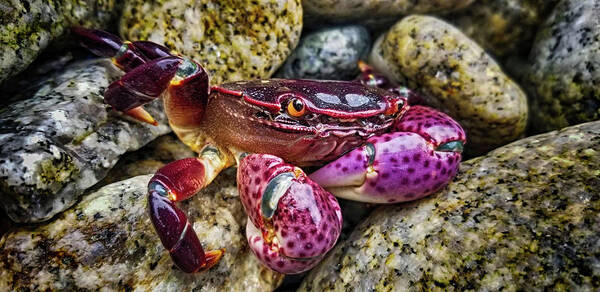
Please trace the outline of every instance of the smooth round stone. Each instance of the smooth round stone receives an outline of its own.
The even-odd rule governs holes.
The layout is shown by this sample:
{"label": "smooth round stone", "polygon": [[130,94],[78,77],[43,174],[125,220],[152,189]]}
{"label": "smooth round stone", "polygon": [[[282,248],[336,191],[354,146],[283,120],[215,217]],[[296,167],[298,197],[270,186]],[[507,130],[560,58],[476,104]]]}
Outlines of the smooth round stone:
{"label": "smooth round stone", "polygon": [[510,56],[514,54],[523,55],[527,55],[530,51],[533,40],[538,27],[545,19],[548,14],[556,4],[557,0],[478,0],[467,8],[459,12],[447,15],[446,19],[455,25],[464,33],[474,40],[489,52],[498,57]]}
{"label": "smooth round stone", "polygon": [[180,204],[206,251],[225,247],[226,252],[217,265],[201,273],[187,274],[176,268],[155,231],[148,215],[147,202],[147,185],[152,175],[139,176],[103,187],[97,191],[86,195],[82,201],[48,224],[12,231],[5,235],[0,245],[0,287],[1,291],[50,290],[72,291],[77,290],[147,291],[272,291],[280,284],[283,276],[264,267],[250,251],[243,231],[246,221],[235,183],[235,171],[230,171],[221,174],[217,179],[195,197]]}
{"label": "smooth round stone", "polygon": [[371,43],[369,32],[365,27],[358,25],[331,27],[312,32],[302,37],[299,44],[294,51],[287,59],[276,75],[276,77],[291,79],[314,79],[337,80],[350,80],[356,77],[359,73],[357,62],[362,59],[366,59]]}
{"label": "smooth round stone", "polygon": [[10,218],[17,222],[37,222],[47,220],[76,203],[84,191],[100,181],[117,162],[120,156],[126,152],[136,150],[158,137],[171,131],[160,100],[155,100],[144,106],[160,125],[154,126],[134,121],[111,109],[103,101],[103,93],[112,81],[122,76],[122,72],[107,59],[98,59],[79,62],[70,65],[43,80],[33,91],[23,90],[27,98],[5,107],[0,113],[0,202]]}
{"label": "smooth round stone", "polygon": [[375,42],[369,60],[372,65],[395,81],[421,92],[427,104],[447,113],[458,121],[467,132],[468,143],[465,149],[471,154],[480,154],[512,141],[522,136],[525,130],[528,112],[526,96],[519,86],[506,75],[492,58],[480,47],[456,28],[441,20],[427,16],[409,16],[398,22]]}
{"label": "smooth round stone", "polygon": [[80,25],[102,29],[107,26],[116,16],[120,7],[119,1],[112,0],[100,1],[78,1],[68,0],[56,1],[34,0],[16,0],[14,1],[3,1],[0,5],[0,13],[2,21],[0,23],[0,83],[6,79],[20,72],[36,59],[40,53],[50,45],[52,41],[68,33],[71,26]]}
{"label": "smooth round stone", "polygon": [[486,156],[463,162],[456,178],[442,191],[425,199],[405,204],[387,206],[377,209],[355,229],[348,239],[339,243],[319,265],[306,278],[298,291],[518,291],[525,290],[554,291],[598,291],[600,287],[600,227],[598,223],[600,211],[600,122],[591,122],[562,130],[524,139],[493,151]]}
{"label": "smooth round stone", "polygon": [[464,8],[471,4],[475,0],[426,0],[422,1],[406,0],[303,0],[302,3],[306,16],[307,22],[327,22],[331,23],[350,22],[362,22],[374,24],[385,22],[407,15],[414,14],[443,14]]}
{"label": "smooth round stone", "polygon": [[600,0],[577,0],[575,1],[561,1],[538,33],[533,49],[530,55],[531,69],[523,84],[527,86],[531,96],[532,116],[532,132],[543,132],[589,121],[600,119]]}
{"label": "smooth round stone", "polygon": [[214,0],[179,0],[151,1],[134,0],[126,2],[119,29],[126,40],[147,40],[162,44],[178,53],[196,60],[210,73],[211,84],[216,85],[224,82],[267,78],[271,76],[296,46],[299,40],[302,27],[302,8],[299,0],[224,1]]}

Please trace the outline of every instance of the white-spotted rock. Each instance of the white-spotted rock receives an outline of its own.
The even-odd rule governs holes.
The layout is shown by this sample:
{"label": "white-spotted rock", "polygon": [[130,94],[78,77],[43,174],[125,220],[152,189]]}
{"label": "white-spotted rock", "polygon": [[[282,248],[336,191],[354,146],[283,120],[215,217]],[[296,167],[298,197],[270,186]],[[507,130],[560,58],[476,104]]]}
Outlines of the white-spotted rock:
{"label": "white-spotted rock", "polygon": [[302,37],[299,44],[294,51],[287,59],[276,75],[277,78],[298,79],[350,80],[357,76],[360,72],[357,63],[360,59],[365,60],[368,54],[371,45],[371,41],[369,32],[364,26],[358,25],[348,25],[324,28],[307,34]]}
{"label": "white-spotted rock", "polygon": [[45,220],[73,205],[85,190],[101,180],[116,163],[119,157],[126,152],[136,150],[157,137],[170,131],[160,100],[154,101],[145,107],[160,122],[158,127],[126,119],[103,103],[103,93],[110,83],[123,74],[108,59],[75,63],[41,83],[38,89],[27,99],[11,104],[0,112],[0,201],[10,218],[17,222],[35,222]]}
{"label": "white-spotted rock", "polygon": [[357,227],[347,240],[340,242],[321,264],[314,269],[304,281],[299,291],[466,291],[530,290],[551,291],[598,291],[600,287],[600,192],[600,122],[592,122],[553,132],[527,138],[492,151],[488,155],[463,162],[456,178],[445,189],[427,198],[410,203],[378,208]]}
{"label": "white-spotted rock", "polygon": [[544,132],[584,122],[600,119],[600,0],[575,0],[573,1],[561,1],[538,33],[530,58],[531,67],[528,74],[524,79],[531,97],[532,117],[532,132]]}
{"label": "white-spotted rock", "polygon": [[266,0],[262,1],[180,0],[152,1],[133,0],[126,3],[120,25],[121,34],[128,40],[147,40],[165,45],[176,52],[193,59],[203,66],[211,75],[211,84],[218,84],[229,81],[269,78],[285,60],[298,43],[302,27],[302,8],[300,0]]}
{"label": "white-spotted rock", "polygon": [[426,103],[448,114],[457,120],[466,129],[468,140],[467,151],[471,154],[480,154],[517,139],[523,135],[526,127],[528,112],[526,95],[517,84],[506,75],[495,61],[477,44],[453,26],[439,19],[427,16],[409,16],[398,22],[375,42],[369,60],[372,65],[395,81],[422,93]]}
{"label": "white-spotted rock", "polygon": [[146,291],[271,291],[279,285],[283,276],[264,267],[249,250],[243,229],[246,219],[235,184],[235,170],[223,173],[208,187],[192,198],[179,204],[187,215],[205,250],[226,248],[225,254],[214,267],[201,273],[187,274],[177,269],[155,232],[147,212],[147,185],[151,175],[140,176],[105,186],[93,193],[85,195],[83,200],[50,223],[12,231],[5,235],[0,246],[0,291],[18,290],[60,290],[64,291],[83,290]]}

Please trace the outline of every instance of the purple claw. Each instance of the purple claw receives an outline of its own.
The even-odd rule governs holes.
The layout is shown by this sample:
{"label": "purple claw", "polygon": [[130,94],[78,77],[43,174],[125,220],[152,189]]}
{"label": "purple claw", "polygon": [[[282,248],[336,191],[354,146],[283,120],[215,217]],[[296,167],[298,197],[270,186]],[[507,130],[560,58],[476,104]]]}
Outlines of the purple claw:
{"label": "purple claw", "polygon": [[355,149],[311,174],[311,178],[337,196],[359,201],[375,203],[393,203],[418,199],[434,192],[446,185],[456,174],[461,158],[462,146],[465,142],[465,134],[461,127],[446,115],[428,107],[412,106],[395,125],[396,132],[370,138],[365,146]]}
{"label": "purple claw", "polygon": [[238,170],[238,186],[240,193],[240,197],[249,217],[247,236],[251,249],[266,266],[281,273],[292,274],[303,272],[317,264],[334,245],[340,233],[342,220],[339,206],[335,197],[312,181],[298,168],[286,163],[281,159],[275,156],[264,154],[254,154],[246,157],[241,161]]}

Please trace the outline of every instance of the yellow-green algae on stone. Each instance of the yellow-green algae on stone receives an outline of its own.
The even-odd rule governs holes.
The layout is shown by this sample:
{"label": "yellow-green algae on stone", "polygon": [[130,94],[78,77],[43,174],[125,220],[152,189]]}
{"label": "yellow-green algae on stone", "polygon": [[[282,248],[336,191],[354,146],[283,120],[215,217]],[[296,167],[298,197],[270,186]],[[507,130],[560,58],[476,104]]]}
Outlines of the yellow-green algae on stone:
{"label": "yellow-green algae on stone", "polygon": [[447,16],[446,18],[463,32],[474,40],[488,51],[498,57],[506,57],[514,55],[512,54],[524,55],[528,54],[534,37],[538,27],[542,22],[558,0],[478,0],[467,8],[456,13]]}
{"label": "yellow-green algae on stone", "polygon": [[443,14],[464,8],[474,2],[474,0],[303,0],[302,4],[307,17],[312,21],[341,22],[347,22],[352,21],[363,22],[373,20],[377,21],[388,20],[411,14]]}
{"label": "yellow-green algae on stone", "polygon": [[70,27],[74,25],[83,25],[91,27],[100,28],[106,27],[118,12],[120,4],[114,0],[89,0],[79,1],[67,0],[53,1],[31,0],[14,0],[10,1],[1,1],[0,9],[0,82],[18,73],[24,69],[55,39],[69,32]]}
{"label": "yellow-green algae on stone", "polygon": [[574,0],[572,1],[561,1],[538,33],[530,58],[531,67],[524,83],[530,92],[532,113],[532,132],[544,132],[584,122],[600,119],[600,0]]}
{"label": "yellow-green algae on stone", "polygon": [[303,282],[299,291],[500,291],[532,290],[537,291],[598,291],[600,287],[600,152],[600,122],[592,122],[549,133],[527,138],[495,150],[485,156],[463,162],[456,178],[445,189],[425,199],[406,204],[381,207],[355,229],[348,240],[341,242]]}
{"label": "yellow-green algae on stone", "polygon": [[150,291],[190,291],[195,289],[205,291],[268,291],[276,289],[283,276],[264,267],[248,249],[243,229],[247,217],[243,211],[235,183],[235,170],[220,175],[210,186],[191,199],[179,204],[187,215],[205,250],[226,248],[226,253],[217,265],[202,273],[186,274],[174,267],[168,252],[163,248],[147,213],[147,184],[152,175],[140,176],[106,186],[84,197],[82,201],[48,224],[11,231],[5,235],[0,243],[0,291],[91,290]]}
{"label": "yellow-green algae on stone", "polygon": [[266,78],[270,77],[284,61],[298,43],[302,26],[302,8],[299,0],[261,0],[257,1],[245,0],[175,0],[153,1],[130,0],[125,6],[120,29],[123,36],[131,40],[148,40],[165,45],[176,52],[194,59],[198,62],[211,74],[211,84],[215,85],[223,82]]}
{"label": "yellow-green algae on stone", "polygon": [[433,17],[416,15],[405,18],[397,23],[376,41],[370,57],[370,63],[399,83],[405,83],[408,87],[423,93],[426,103],[448,114],[459,121],[467,132],[468,144],[465,148],[471,153],[481,153],[505,144],[521,137],[525,130],[528,112],[526,96],[517,84],[504,74],[496,62],[479,46],[452,25]]}

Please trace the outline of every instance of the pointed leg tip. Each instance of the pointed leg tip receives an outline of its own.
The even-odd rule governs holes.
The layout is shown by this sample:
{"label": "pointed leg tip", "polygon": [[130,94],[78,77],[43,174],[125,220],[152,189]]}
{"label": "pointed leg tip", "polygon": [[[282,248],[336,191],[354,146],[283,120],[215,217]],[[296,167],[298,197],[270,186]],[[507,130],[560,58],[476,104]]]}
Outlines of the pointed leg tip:
{"label": "pointed leg tip", "polygon": [[128,110],[124,112],[125,114],[130,116],[135,119],[152,125],[154,126],[158,126],[158,122],[141,106],[138,106],[138,107]]}
{"label": "pointed leg tip", "polygon": [[222,248],[217,250],[213,250],[205,252],[205,257],[206,261],[204,265],[196,272],[200,272],[211,268],[217,264],[220,260],[224,254],[226,250],[225,248]]}

